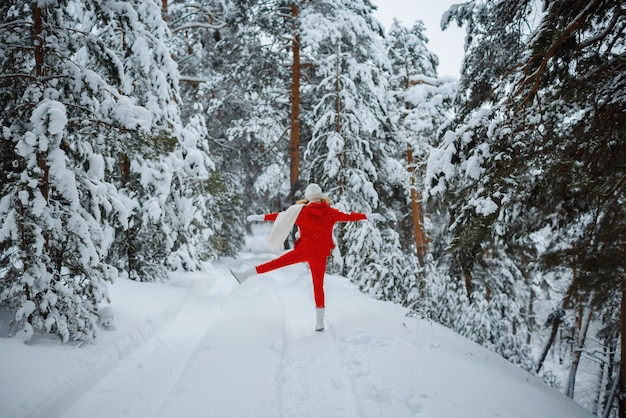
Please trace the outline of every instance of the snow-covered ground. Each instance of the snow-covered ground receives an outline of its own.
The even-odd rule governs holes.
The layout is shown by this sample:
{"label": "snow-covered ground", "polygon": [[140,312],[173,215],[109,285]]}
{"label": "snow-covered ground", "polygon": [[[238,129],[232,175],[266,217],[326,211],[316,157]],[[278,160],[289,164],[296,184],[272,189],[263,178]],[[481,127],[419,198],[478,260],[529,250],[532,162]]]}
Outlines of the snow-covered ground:
{"label": "snow-covered ground", "polygon": [[233,266],[256,263],[274,256],[266,252],[261,238],[268,231],[259,225],[244,254],[209,266],[202,273],[173,273],[170,283],[138,283],[121,279],[112,286],[111,292],[116,328],[102,332],[99,343],[81,346],[62,346],[57,338],[38,335],[27,346],[18,338],[0,338],[0,417],[107,417],[184,417],[300,417],[487,418],[491,417],[572,418],[593,416],[565,396],[493,353],[435,323],[405,316],[406,309],[363,295],[342,276],[328,275],[326,284],[327,318],[325,332],[314,332],[315,317],[310,279],[305,265],[298,265],[254,278],[238,286],[227,270]]}

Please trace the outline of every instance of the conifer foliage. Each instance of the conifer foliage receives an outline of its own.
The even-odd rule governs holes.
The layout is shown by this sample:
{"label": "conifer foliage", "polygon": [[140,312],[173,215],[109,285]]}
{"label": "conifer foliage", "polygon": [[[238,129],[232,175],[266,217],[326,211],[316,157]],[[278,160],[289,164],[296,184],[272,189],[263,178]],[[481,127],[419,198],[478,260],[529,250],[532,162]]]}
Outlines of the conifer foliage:
{"label": "conifer foliage", "polygon": [[[624,204],[626,193],[626,144],[624,136],[626,119],[624,24],[626,20],[622,1],[551,1],[539,2],[475,1],[453,6],[447,15],[448,22],[455,19],[467,26],[469,40],[460,86],[459,109],[453,129],[445,133],[439,146],[431,155],[428,176],[431,196],[441,192],[450,208],[453,256],[466,286],[468,297],[479,288],[483,289],[483,298],[492,298],[494,288],[480,276],[487,266],[497,278],[512,266],[521,271],[533,263],[545,275],[553,273],[568,280],[560,296],[563,300],[552,317],[553,329],[559,329],[564,310],[575,318],[571,331],[571,364],[566,393],[573,398],[576,372],[588,329],[587,325],[594,312],[613,315],[626,305],[624,294],[625,263],[623,243],[626,235]],[[612,406],[606,385],[598,388],[598,410],[608,414]],[[624,381],[626,368],[621,368],[622,376],[605,376],[607,382]],[[623,339],[626,321],[622,316],[621,334]],[[536,299],[523,303],[530,307]],[[626,408],[622,403],[620,415]]]}
{"label": "conifer foliage", "polygon": [[0,203],[0,305],[14,312],[14,328],[29,340],[35,330],[56,333],[65,341],[94,339],[99,304],[108,301],[108,284],[121,273],[143,280],[155,280],[174,248],[171,244],[174,226],[180,219],[171,193],[175,167],[187,167],[190,162],[173,151],[183,148],[194,148],[191,131],[182,129],[177,104],[177,69],[170,56],[166,41],[169,33],[156,4],[151,2],[81,1],[60,0],[45,2],[4,2],[0,8],[3,17],[0,91],[2,107],[2,194]]}
{"label": "conifer foliage", "polygon": [[[399,175],[385,176],[387,171],[395,171],[399,166],[393,139],[388,133],[389,106],[387,76],[390,66],[385,50],[382,28],[371,16],[372,9],[368,2],[354,0],[350,1],[320,1],[302,5],[300,26],[303,53],[314,70],[307,79],[311,82],[307,100],[311,106],[306,113],[306,122],[311,134],[304,156],[308,164],[307,175],[310,180],[317,182],[335,198],[337,206],[347,211],[382,212],[394,220],[395,216],[391,210],[395,202],[379,198],[391,194],[391,182],[398,180]],[[398,234],[387,222],[376,224],[369,222],[342,226],[337,230],[338,252],[333,259],[340,271],[359,284],[361,288],[382,298],[406,303],[406,282],[415,281],[415,258],[403,256]]]}
{"label": "conifer foliage", "polygon": [[[165,280],[172,269],[199,269],[204,261],[238,253],[246,233],[246,215],[286,209],[308,182],[318,182],[341,210],[381,214],[383,220],[338,225],[332,267],[376,297],[409,306],[412,312],[441,322],[577,397],[577,370],[590,367],[599,377],[593,389],[593,411],[608,417],[620,401],[621,416],[626,409],[626,368],[619,366],[626,353],[622,339],[626,332],[625,238],[626,224],[626,94],[623,2],[617,0],[545,1],[474,0],[452,6],[444,15],[444,26],[454,21],[467,28],[466,52],[460,81],[437,77],[437,58],[429,49],[422,22],[406,28],[396,21],[386,33],[372,15],[374,8],[369,0],[31,0],[6,0],[0,4],[0,249],[0,310],[11,317],[11,331],[29,341],[35,332],[57,334],[64,342],[93,340],[97,335],[97,310],[109,301],[108,285],[119,277],[142,281]],[[556,350],[567,365],[562,381],[547,366]]]}

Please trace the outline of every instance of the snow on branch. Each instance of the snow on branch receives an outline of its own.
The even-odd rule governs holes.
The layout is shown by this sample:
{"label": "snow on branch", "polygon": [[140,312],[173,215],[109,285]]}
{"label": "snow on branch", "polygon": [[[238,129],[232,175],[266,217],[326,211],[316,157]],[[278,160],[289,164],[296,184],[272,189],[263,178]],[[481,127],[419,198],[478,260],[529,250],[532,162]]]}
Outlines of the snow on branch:
{"label": "snow on branch", "polygon": [[180,82],[197,83],[203,83],[208,82],[208,79],[206,78],[189,76],[181,75],[179,79]]}
{"label": "snow on branch", "polygon": [[217,30],[222,29],[227,26],[225,22],[221,22],[218,24],[196,22],[192,23],[189,23],[176,28],[172,28],[172,34],[183,30],[200,28],[201,29],[212,29]]}

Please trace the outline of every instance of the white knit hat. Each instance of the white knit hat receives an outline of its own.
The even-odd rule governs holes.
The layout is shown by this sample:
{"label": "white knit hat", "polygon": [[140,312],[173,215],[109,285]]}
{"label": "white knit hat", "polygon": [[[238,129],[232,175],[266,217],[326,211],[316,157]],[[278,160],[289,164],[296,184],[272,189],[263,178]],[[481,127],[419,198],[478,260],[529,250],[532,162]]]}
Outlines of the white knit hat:
{"label": "white knit hat", "polygon": [[317,201],[322,200],[323,196],[322,195],[322,191],[321,187],[317,184],[313,183],[310,183],[305,190],[305,199],[309,201]]}

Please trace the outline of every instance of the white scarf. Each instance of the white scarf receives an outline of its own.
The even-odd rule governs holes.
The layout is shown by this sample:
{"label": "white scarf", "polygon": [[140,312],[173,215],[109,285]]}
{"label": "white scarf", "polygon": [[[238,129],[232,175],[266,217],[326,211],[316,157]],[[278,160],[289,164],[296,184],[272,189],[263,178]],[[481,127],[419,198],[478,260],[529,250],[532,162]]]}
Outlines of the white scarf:
{"label": "white scarf", "polygon": [[291,231],[300,212],[304,206],[304,204],[294,204],[286,210],[278,214],[269,235],[266,239],[266,241],[270,249],[275,252],[279,252],[283,247],[283,243]]}

